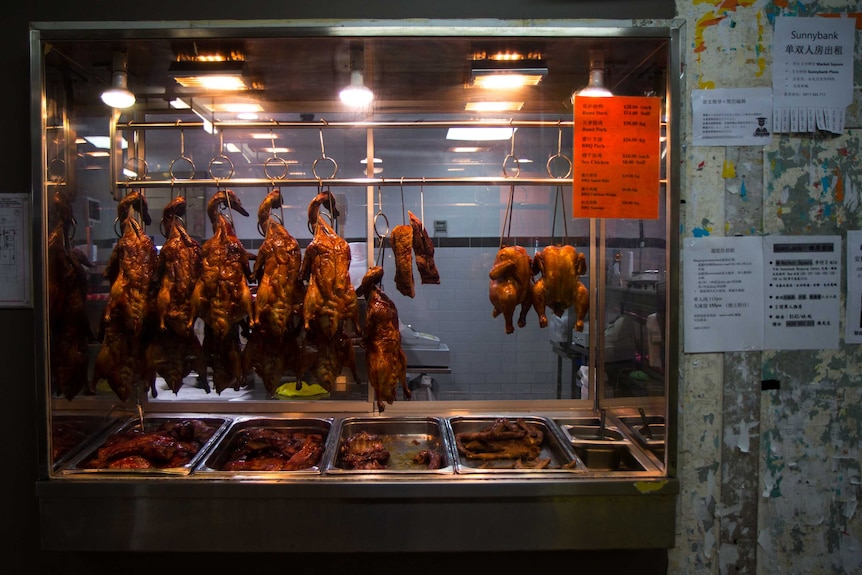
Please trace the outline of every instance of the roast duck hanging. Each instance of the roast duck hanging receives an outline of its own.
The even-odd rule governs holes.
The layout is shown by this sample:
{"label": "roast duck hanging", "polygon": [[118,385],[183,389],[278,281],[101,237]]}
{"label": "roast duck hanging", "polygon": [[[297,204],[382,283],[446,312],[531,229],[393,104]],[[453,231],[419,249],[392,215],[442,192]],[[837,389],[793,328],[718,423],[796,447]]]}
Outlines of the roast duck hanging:
{"label": "roast duck hanging", "polygon": [[70,400],[83,390],[90,391],[87,384],[88,368],[87,343],[93,338],[85,309],[88,285],[86,268],[93,266],[79,250],[72,248],[69,237],[75,223],[70,200],[64,187],[55,192],[49,214],[48,265],[49,354],[53,390]]}
{"label": "roast duck hanging", "polygon": [[100,380],[105,379],[112,390],[121,401],[127,400],[136,388],[150,388],[155,394],[155,376],[147,360],[148,347],[152,339],[152,331],[154,320],[154,281],[157,258],[156,249],[150,237],[145,233],[135,214],[137,212],[144,224],[149,225],[151,220],[146,199],[140,191],[133,191],[118,203],[118,220],[122,233],[111,255],[104,273],[110,284],[108,299],[102,321],[103,339],[101,347],[96,358],[92,383],[93,389]]}
{"label": "roast duck hanging", "polygon": [[212,225],[213,236],[202,244],[203,267],[191,296],[192,315],[187,325],[190,330],[196,317],[200,317],[204,324],[204,337],[203,346],[207,364],[212,370],[213,386],[218,394],[229,388],[238,390],[245,385],[240,336],[240,326],[242,322],[252,322],[252,295],[248,282],[251,277],[248,254],[236,235],[232,220],[222,209],[248,216],[237,195],[231,190],[218,190],[208,202],[207,212]]}
{"label": "roast duck hanging", "polygon": [[194,370],[205,392],[211,391],[206,379],[206,365],[202,347],[190,325],[193,321],[191,297],[203,267],[202,249],[198,242],[188,234],[184,224],[186,212],[186,200],[182,195],[167,203],[163,210],[162,229],[167,238],[158,255],[156,274],[159,331],[149,349],[148,359],[152,368],[163,377],[169,389],[177,394],[185,378]]}
{"label": "roast duck hanging", "polygon": [[274,396],[283,375],[291,370],[299,380],[302,376],[301,357],[298,339],[302,326],[302,311],[305,288],[300,275],[301,251],[298,242],[272,214],[272,209],[281,208],[282,198],[280,190],[276,189],[268,193],[258,208],[258,228],[264,235],[264,239],[258,251],[252,275],[257,284],[257,289],[254,302],[253,325],[243,352],[243,364],[246,372],[253,371],[260,376],[269,395]]}

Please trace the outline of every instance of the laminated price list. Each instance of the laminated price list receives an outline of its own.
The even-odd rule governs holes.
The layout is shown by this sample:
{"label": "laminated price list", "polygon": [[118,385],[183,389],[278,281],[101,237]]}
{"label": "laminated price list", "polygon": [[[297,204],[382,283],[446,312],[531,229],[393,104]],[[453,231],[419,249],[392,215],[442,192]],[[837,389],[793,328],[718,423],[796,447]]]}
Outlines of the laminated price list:
{"label": "laminated price list", "polygon": [[573,213],[574,217],[657,219],[659,214],[660,158],[660,99],[651,97],[576,97],[574,104]]}

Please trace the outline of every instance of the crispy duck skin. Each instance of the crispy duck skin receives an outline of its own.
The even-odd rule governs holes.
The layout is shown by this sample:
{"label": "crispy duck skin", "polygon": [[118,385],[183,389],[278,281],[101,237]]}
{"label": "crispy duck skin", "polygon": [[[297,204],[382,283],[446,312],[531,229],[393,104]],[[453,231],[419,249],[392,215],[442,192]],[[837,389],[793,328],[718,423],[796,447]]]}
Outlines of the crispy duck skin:
{"label": "crispy duck skin", "polygon": [[309,222],[315,229],[313,238],[307,247],[302,261],[300,276],[307,284],[303,309],[305,330],[314,330],[320,336],[333,339],[339,331],[343,330],[346,320],[352,320],[355,332],[359,334],[358,302],[349,276],[350,250],[346,241],[338,235],[319,213],[320,205],[334,206],[334,200],[330,191],[326,190],[316,196],[309,206]]}
{"label": "crispy duck skin", "polygon": [[302,373],[301,362],[301,349],[297,338],[293,333],[287,332],[280,337],[270,334],[260,325],[252,330],[242,351],[243,372],[248,373],[254,371],[261,379],[270,397],[274,397],[284,374],[290,371],[299,379]]}
{"label": "crispy duck skin", "polygon": [[179,196],[167,204],[163,211],[162,222],[167,238],[159,253],[157,268],[157,278],[159,285],[157,303],[159,315],[160,329],[165,330],[169,328],[180,335],[190,334],[189,321],[191,317],[190,299],[197,280],[201,273],[203,263],[201,246],[188,234],[182,221],[186,213],[186,202],[184,197]]}
{"label": "crispy duck skin", "polygon": [[588,295],[584,298],[585,289],[581,289],[582,285],[578,278],[586,271],[585,257],[569,244],[564,246],[545,246],[533,259],[533,273],[542,275],[534,284],[534,307],[539,316],[544,328],[548,323],[544,308],[549,307],[556,316],[561,317],[568,308],[577,304],[576,312],[578,316],[579,331],[583,331],[583,320],[588,310]]}
{"label": "crispy duck skin", "polygon": [[226,337],[235,330],[241,320],[252,317],[252,295],[247,281],[251,276],[247,251],[237,237],[230,219],[223,214],[219,213],[220,207],[225,206],[245,216],[249,213],[244,209],[235,193],[231,190],[219,190],[209,201],[207,211],[212,224],[214,235],[202,244],[203,267],[201,275],[197,280],[191,297],[192,315],[187,326],[191,330],[195,317],[199,316],[213,331],[217,337]]}
{"label": "crispy duck skin", "polygon": [[123,230],[122,235],[113,250],[104,274],[111,282],[110,290],[104,318],[105,323],[117,322],[135,337],[139,337],[152,310],[154,281],[157,259],[157,253],[153,243],[132,213],[133,208],[140,209],[145,224],[151,223],[147,208],[146,200],[140,192],[132,192],[118,203],[118,214]]}
{"label": "crispy duck skin", "polygon": [[415,297],[415,290],[413,274],[413,259],[412,250],[414,229],[409,225],[397,225],[392,230],[390,236],[395,262],[395,282],[396,288],[401,294],[411,298]]}
{"label": "crispy duck skin", "polygon": [[384,402],[391,405],[396,400],[396,391],[400,383],[405,398],[410,398],[411,394],[407,385],[406,370],[406,357],[402,348],[399,322],[397,309],[392,301],[379,287],[383,274],[383,268],[374,265],[363,278],[358,293],[366,296],[366,320],[362,335],[362,339],[366,353],[366,367],[370,384],[374,390],[376,403],[380,413],[385,410]]}
{"label": "crispy duck skin", "polygon": [[416,216],[412,212],[408,211],[408,216],[413,230],[412,241],[413,249],[420,278],[422,284],[440,284],[440,279],[434,258],[435,249],[434,245],[425,228],[422,221]]}
{"label": "crispy duck skin", "polygon": [[277,189],[269,193],[261,204],[258,213],[259,230],[265,230],[265,237],[258,251],[253,270],[253,277],[258,283],[254,308],[254,323],[264,328],[271,336],[279,337],[285,334],[292,319],[301,313],[301,308],[304,296],[304,285],[300,277],[301,252],[298,242],[280,223],[272,219],[271,210],[282,205],[281,191]]}
{"label": "crispy duck skin", "polygon": [[[489,298],[493,306],[492,317],[496,317],[502,314],[505,320],[505,330],[508,335],[514,332],[513,318],[517,305],[521,306],[518,318],[518,326],[523,328],[526,324],[526,317],[533,302],[533,285],[530,259],[525,249],[520,246],[505,246],[498,251],[494,264],[490,272]],[[547,323],[546,317],[542,325],[540,314],[540,324],[543,328]]]}
{"label": "crispy duck skin", "polygon": [[[337,377],[341,374],[345,367],[349,370],[355,382],[360,381],[356,367],[355,353],[351,339],[341,329],[332,337],[328,337],[318,332],[311,330],[306,333],[305,347],[306,351],[310,343],[316,350],[309,361],[309,370],[318,384],[328,390],[332,389]],[[305,372],[305,368],[300,368],[299,373]],[[302,356],[307,355],[307,351]]]}

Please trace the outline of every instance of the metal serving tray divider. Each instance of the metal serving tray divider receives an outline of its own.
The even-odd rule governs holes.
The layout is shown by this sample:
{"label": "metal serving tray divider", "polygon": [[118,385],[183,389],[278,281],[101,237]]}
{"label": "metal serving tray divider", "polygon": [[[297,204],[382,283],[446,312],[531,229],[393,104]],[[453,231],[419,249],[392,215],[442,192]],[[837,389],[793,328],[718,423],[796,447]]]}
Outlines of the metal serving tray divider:
{"label": "metal serving tray divider", "polygon": [[[513,474],[523,478],[526,475],[544,476],[549,475],[569,475],[588,471],[586,466],[573,450],[557,425],[550,419],[544,416],[504,415],[492,415],[488,416],[453,416],[446,418],[446,426],[455,460],[455,471],[459,474],[489,474],[498,475]],[[498,419],[523,420],[521,421],[538,426],[543,429],[543,444],[538,458],[550,458],[551,462],[548,468],[513,468],[514,460],[496,460],[503,466],[493,467],[493,460],[483,467],[481,460],[477,460],[475,465],[469,464],[473,460],[468,460],[459,453],[457,448],[456,435],[463,432],[475,432],[484,430],[492,426]]]}
{"label": "metal serving tray divider", "polygon": [[[446,436],[444,418],[433,416],[393,416],[359,417],[345,417],[339,421],[335,435],[336,439],[326,455],[325,473],[333,475],[361,475],[365,474],[386,476],[401,475],[454,476],[453,452]],[[380,436],[390,455],[387,469],[354,469],[342,467],[340,460],[340,452],[343,442],[353,434],[364,431]],[[442,456],[443,467],[436,469],[429,469],[421,464],[412,463],[412,456],[424,449],[437,449]]]}
{"label": "metal serving tray divider", "polygon": [[183,476],[190,475],[193,469],[215,444],[231,423],[232,418],[228,416],[216,416],[209,414],[183,413],[181,414],[161,414],[145,415],[143,423],[146,430],[155,429],[166,422],[190,420],[201,420],[216,427],[210,438],[203,443],[195,455],[184,465],[177,467],[134,469],[88,468],[82,466],[93,457],[109,438],[126,431],[135,426],[140,425],[140,419],[136,417],[129,418],[120,425],[111,427],[102,433],[84,449],[80,450],[76,456],[60,469],[61,473],[70,476],[87,476],[92,474],[154,476]]}
{"label": "metal serving tray divider", "polygon": [[[235,417],[216,445],[208,451],[208,456],[202,459],[194,469],[193,474],[210,477],[248,479],[259,478],[273,479],[278,477],[319,475],[323,472],[328,453],[333,449],[336,438],[334,431],[336,421],[334,417],[273,417],[258,415],[249,415]],[[324,450],[320,460],[316,466],[298,470],[273,471],[222,470],[222,468],[238,434],[242,431],[253,427],[281,428],[293,432],[300,431],[323,434],[324,438]]]}

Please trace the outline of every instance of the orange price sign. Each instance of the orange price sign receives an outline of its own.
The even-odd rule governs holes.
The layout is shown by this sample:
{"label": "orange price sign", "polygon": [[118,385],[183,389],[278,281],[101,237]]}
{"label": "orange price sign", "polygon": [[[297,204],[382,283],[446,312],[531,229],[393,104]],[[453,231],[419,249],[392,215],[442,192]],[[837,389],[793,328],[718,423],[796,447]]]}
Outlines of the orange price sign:
{"label": "orange price sign", "polygon": [[657,219],[659,204],[661,103],[659,97],[576,97],[574,103],[573,216],[589,218],[612,218]]}

